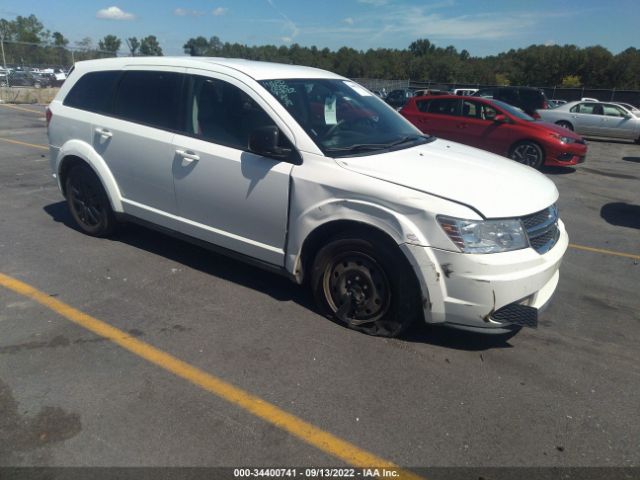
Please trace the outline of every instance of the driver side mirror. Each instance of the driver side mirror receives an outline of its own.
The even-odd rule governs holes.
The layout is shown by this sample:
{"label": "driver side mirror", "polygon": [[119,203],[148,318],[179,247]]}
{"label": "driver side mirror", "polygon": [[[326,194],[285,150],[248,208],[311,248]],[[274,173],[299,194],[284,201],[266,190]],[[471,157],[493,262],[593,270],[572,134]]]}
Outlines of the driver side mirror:
{"label": "driver side mirror", "polygon": [[299,159],[293,154],[293,150],[289,148],[284,148],[279,146],[279,129],[274,125],[267,125],[269,126],[260,127],[252,131],[249,138],[249,150],[255,154],[293,163],[300,164]]}
{"label": "driver side mirror", "polygon": [[495,123],[509,123],[508,117],[505,116],[507,115],[502,114],[498,114],[493,119]]}

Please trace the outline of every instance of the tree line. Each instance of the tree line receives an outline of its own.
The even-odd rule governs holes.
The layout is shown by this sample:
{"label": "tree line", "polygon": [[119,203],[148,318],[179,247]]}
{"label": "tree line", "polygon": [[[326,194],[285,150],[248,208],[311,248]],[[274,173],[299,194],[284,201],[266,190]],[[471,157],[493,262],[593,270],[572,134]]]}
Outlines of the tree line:
{"label": "tree line", "polygon": [[[372,48],[365,51],[346,47],[335,50],[313,46],[307,47],[295,43],[289,46],[264,45],[256,46],[221,41],[216,35],[209,38],[198,36],[187,40],[183,47],[185,54],[195,56],[211,56],[241,58],[312,66],[332,71],[351,78],[369,78],[427,80],[440,83],[550,86],[629,89],[640,90],[640,50],[632,46],[615,55],[602,46],[579,47],[574,45],[534,45],[484,57],[472,57],[467,50],[458,51],[454,46],[440,47],[425,39],[417,39],[405,49]],[[107,35],[95,45],[90,37],[76,42],[73,48],[69,46],[70,41],[59,32],[51,32],[32,14],[9,21],[0,18],[0,35],[4,37],[8,63],[51,64],[69,65],[72,61],[122,54],[133,55],[164,55],[156,36],[126,38],[124,43],[115,35]]]}

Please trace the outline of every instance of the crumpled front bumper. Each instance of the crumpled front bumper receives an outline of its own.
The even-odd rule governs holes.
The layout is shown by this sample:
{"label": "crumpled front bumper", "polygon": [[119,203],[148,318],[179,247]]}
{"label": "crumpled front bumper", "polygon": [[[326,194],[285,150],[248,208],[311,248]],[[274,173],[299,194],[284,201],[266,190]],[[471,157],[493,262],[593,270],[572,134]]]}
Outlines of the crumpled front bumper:
{"label": "crumpled front bumper", "polygon": [[[512,305],[519,305],[541,311],[551,299],[558,283],[560,263],[568,245],[568,235],[560,219],[558,225],[560,235],[554,247],[546,253],[541,255],[531,248],[496,254],[466,254],[407,244],[401,246],[415,270],[422,289],[425,321],[429,323],[444,323],[452,327],[488,333],[502,333],[511,330],[514,325],[533,326],[530,321],[521,320],[519,316],[510,317],[511,312],[529,310]],[[502,307],[512,306],[506,310]]]}

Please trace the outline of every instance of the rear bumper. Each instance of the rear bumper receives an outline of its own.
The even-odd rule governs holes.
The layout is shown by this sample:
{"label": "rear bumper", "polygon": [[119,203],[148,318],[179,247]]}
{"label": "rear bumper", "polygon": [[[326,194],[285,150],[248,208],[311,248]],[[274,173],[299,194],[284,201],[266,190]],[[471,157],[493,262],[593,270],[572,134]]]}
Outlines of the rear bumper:
{"label": "rear bumper", "polygon": [[537,324],[537,314],[547,306],[553,295],[558,283],[561,260],[568,246],[568,236],[563,224],[559,221],[560,236],[555,246],[545,254],[540,254],[530,248],[497,254],[473,255],[404,244],[403,249],[413,266],[422,288],[425,322],[449,325],[453,327],[487,333],[503,333],[521,325],[532,326],[531,317],[520,318],[522,312],[532,312],[525,307],[535,310],[535,324]]}

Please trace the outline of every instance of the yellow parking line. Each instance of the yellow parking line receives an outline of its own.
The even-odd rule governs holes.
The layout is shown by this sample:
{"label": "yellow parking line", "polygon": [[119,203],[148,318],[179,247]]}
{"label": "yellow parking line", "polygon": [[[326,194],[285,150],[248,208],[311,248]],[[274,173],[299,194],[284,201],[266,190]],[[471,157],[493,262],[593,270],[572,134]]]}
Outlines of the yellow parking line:
{"label": "yellow parking line", "polygon": [[39,149],[45,150],[49,150],[49,147],[44,145],[33,144],[20,141],[6,138],[2,137],[0,137],[0,141],[2,141],[19,145],[26,146]]}
{"label": "yellow parking line", "polygon": [[0,104],[0,106],[7,108],[23,111],[32,113],[44,116],[44,112],[42,111],[38,111],[25,108],[16,106],[14,105]]}
{"label": "yellow parking line", "polygon": [[399,473],[397,478],[417,479],[422,478],[412,473],[401,470],[394,464],[362,449],[291,414],[266,401],[189,364],[134,337],[127,333],[70,306],[25,283],[14,278],[0,273],[0,286],[31,299],[55,312],[76,324],[92,332],[109,340],[132,353],[167,371],[192,383],[239,407],[328,454],[356,467],[372,467],[392,469]]}
{"label": "yellow parking line", "polygon": [[617,256],[634,259],[636,260],[640,260],[640,255],[621,252],[614,251],[610,250],[591,247],[574,244],[569,244],[569,247],[580,250],[610,255]]}

